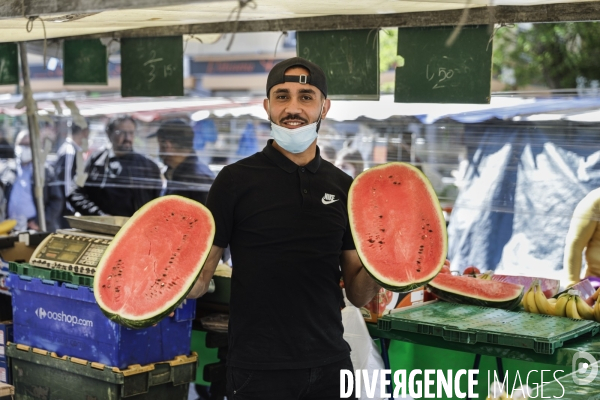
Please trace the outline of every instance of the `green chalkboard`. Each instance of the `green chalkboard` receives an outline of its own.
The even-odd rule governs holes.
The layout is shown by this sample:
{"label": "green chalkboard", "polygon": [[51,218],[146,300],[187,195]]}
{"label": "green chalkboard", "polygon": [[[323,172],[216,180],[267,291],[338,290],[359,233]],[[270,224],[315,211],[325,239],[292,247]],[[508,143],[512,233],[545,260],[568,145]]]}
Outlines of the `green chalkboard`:
{"label": "green chalkboard", "polygon": [[379,69],[379,49],[378,30],[345,30],[297,32],[297,55],[309,60],[320,66],[327,76],[328,96],[333,99],[362,100],[378,100],[380,92]]}
{"label": "green chalkboard", "polygon": [[16,43],[0,43],[0,85],[19,84],[19,81],[18,47]]}
{"label": "green chalkboard", "polygon": [[65,40],[63,46],[63,82],[65,85],[74,84],[89,84],[108,85],[108,59],[106,46],[98,39],[85,39],[83,40]]}
{"label": "green chalkboard", "polygon": [[183,39],[181,35],[171,37],[139,38],[121,38],[121,97],[142,96],[180,96],[184,95],[183,80]]}
{"label": "green chalkboard", "polygon": [[454,27],[414,28],[398,28],[398,54],[404,58],[404,66],[396,68],[395,91],[395,102],[451,103],[481,103],[486,104],[490,103],[492,45],[487,25],[483,26],[464,26],[458,37],[450,47],[446,46],[446,41],[453,31]]}

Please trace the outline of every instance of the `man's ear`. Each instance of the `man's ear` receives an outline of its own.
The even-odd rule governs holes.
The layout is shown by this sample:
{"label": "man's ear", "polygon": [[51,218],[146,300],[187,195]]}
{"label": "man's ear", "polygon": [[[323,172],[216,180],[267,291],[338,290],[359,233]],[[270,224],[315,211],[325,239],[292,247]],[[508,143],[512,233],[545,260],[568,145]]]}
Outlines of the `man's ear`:
{"label": "man's ear", "polygon": [[269,103],[269,99],[267,98],[263,100],[263,106],[266,112],[269,120],[271,119],[270,116]]}
{"label": "man's ear", "polygon": [[325,119],[326,116],[331,106],[331,103],[329,99],[325,99],[321,115],[321,119]]}

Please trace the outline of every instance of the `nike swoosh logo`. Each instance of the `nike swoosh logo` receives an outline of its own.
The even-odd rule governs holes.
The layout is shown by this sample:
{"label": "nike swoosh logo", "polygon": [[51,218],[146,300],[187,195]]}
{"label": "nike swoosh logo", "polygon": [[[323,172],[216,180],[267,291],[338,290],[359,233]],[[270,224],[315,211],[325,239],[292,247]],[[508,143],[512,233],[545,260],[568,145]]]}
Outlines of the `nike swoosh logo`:
{"label": "nike swoosh logo", "polygon": [[326,205],[331,204],[339,200],[340,199],[329,200],[325,200],[323,197],[322,199],[322,203]]}

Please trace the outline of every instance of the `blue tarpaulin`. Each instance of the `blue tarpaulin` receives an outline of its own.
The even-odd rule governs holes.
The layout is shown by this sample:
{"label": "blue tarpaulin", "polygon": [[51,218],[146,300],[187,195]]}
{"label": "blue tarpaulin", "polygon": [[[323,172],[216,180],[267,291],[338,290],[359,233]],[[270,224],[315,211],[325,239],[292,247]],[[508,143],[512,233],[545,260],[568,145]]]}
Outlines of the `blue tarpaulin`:
{"label": "blue tarpaulin", "polygon": [[474,264],[483,271],[488,270],[510,274],[562,278],[563,251],[571,217],[576,204],[591,190],[600,187],[600,136],[596,127],[563,122],[539,124],[495,121],[484,124],[470,124],[465,127],[465,141],[468,145],[468,158],[470,162],[464,182],[454,206],[449,226],[449,256],[453,269],[462,269]]}

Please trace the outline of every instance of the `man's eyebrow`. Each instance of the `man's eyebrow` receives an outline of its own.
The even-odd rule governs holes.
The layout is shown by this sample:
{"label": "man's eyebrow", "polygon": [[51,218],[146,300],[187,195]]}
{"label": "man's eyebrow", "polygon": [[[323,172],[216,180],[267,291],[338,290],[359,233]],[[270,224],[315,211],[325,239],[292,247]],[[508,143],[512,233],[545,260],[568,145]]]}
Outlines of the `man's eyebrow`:
{"label": "man's eyebrow", "polygon": [[289,90],[284,88],[279,88],[274,91],[274,93],[289,93]]}
{"label": "man's eyebrow", "polygon": [[306,89],[300,89],[299,92],[300,93],[317,94],[316,93],[313,89],[308,88]]}

